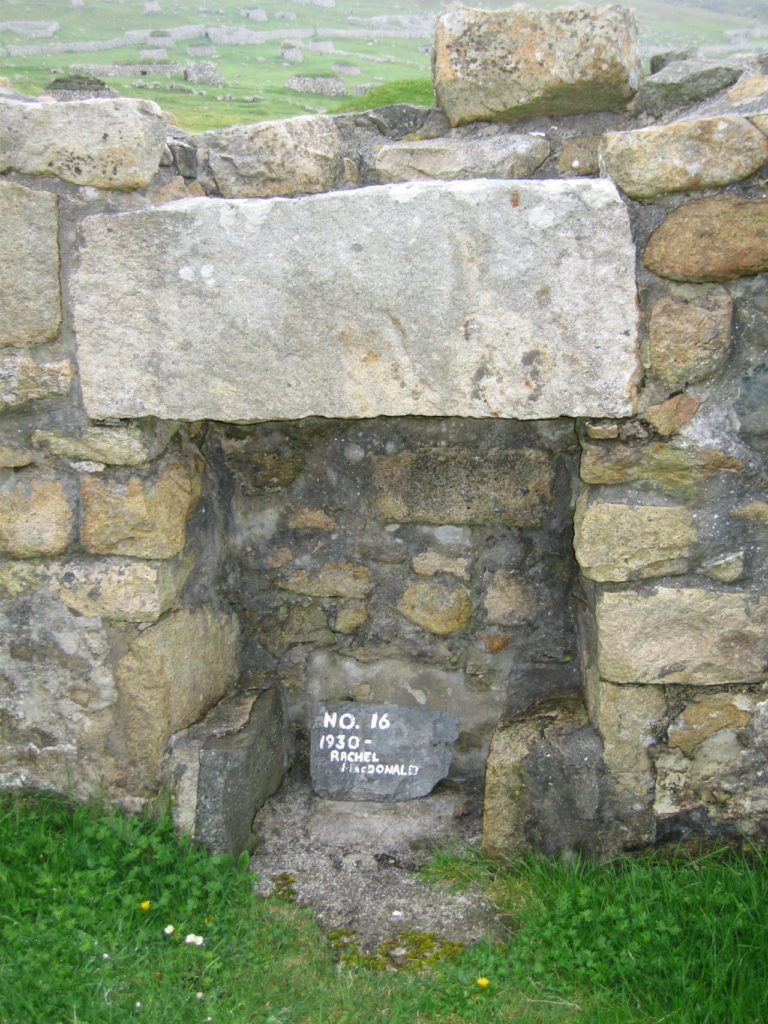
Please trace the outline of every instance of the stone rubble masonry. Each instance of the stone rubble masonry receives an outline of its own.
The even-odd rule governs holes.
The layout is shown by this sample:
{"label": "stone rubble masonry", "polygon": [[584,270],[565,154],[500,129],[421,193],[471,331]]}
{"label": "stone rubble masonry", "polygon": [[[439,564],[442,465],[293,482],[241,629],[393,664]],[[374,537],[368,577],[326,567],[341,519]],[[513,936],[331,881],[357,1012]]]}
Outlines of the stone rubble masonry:
{"label": "stone rubble masonry", "polygon": [[0,260],[3,270],[0,280],[0,346],[26,346],[48,341],[57,335],[61,317],[59,289],[58,198],[51,193],[33,190],[10,181],[0,181]]}
{"label": "stone rubble masonry", "polygon": [[84,221],[81,260],[73,284],[82,392],[90,416],[239,421],[313,416],[348,418],[388,415],[444,415],[533,419],[565,415],[627,416],[634,412],[637,371],[634,253],[626,211],[611,182],[587,181],[476,181],[395,184],[285,201],[190,200],[119,216],[93,216]]}
{"label": "stone rubble masonry", "polygon": [[717,195],[686,203],[669,213],[651,235],[642,257],[646,267],[658,276],[678,281],[703,282],[723,282],[768,271],[768,198],[749,199],[731,195]]}
{"label": "stone rubble masonry", "polygon": [[453,3],[437,18],[433,60],[433,82],[437,101],[453,125],[482,120],[508,119],[536,114],[560,115],[617,109],[625,105],[635,92],[641,75],[638,32],[633,12],[617,5],[599,8],[580,6],[543,11],[521,6],[499,11],[483,11]]}
{"label": "stone rubble masonry", "polygon": [[309,596],[332,597],[363,598],[367,596],[371,589],[370,571],[367,567],[350,563],[328,563],[319,567],[318,572],[310,573],[303,569],[294,571],[284,578],[277,581],[279,587]]}
{"label": "stone rubble masonry", "polygon": [[632,590],[599,594],[595,613],[598,631],[598,666],[601,677],[609,682],[666,686],[677,683],[692,685],[748,684],[765,680],[768,654],[768,598],[745,592],[708,589],[686,586],[678,588],[659,586],[648,591]]}
{"label": "stone rubble masonry", "polygon": [[151,478],[146,480],[136,475],[120,477],[84,477],[81,482],[83,517],[80,533],[83,546],[90,554],[109,555],[127,555],[142,558],[172,558],[184,548],[186,523],[200,498],[202,461],[194,451],[189,449],[176,455],[172,452],[158,464]]}
{"label": "stone rubble masonry", "polygon": [[202,185],[197,181],[187,182],[181,175],[177,175],[160,187],[147,189],[147,197],[155,205],[161,205],[165,203],[172,202],[187,198],[202,197],[206,194]]}
{"label": "stone rubble masonry", "polygon": [[599,175],[599,149],[602,139],[602,135],[590,135],[564,140],[558,158],[558,168],[564,175],[587,176],[595,177]]}
{"label": "stone rubble masonry", "polygon": [[645,410],[643,417],[656,431],[660,435],[666,437],[679,433],[681,429],[692,421],[701,404],[701,400],[694,395],[686,394],[678,394],[658,404],[650,406]]}
{"label": "stone rubble masonry", "polygon": [[654,755],[655,793],[654,810],[659,820],[692,812],[701,814],[703,793],[707,794],[706,810],[711,828],[737,821],[742,836],[753,836],[762,842],[762,821],[768,807],[766,786],[762,776],[767,738],[768,705],[762,692],[746,691],[707,695],[687,705],[670,727],[667,746]]}
{"label": "stone rubble masonry", "polygon": [[669,727],[667,737],[667,744],[670,749],[679,749],[688,757],[692,756],[697,747],[713,734],[724,729],[741,729],[750,722],[754,708],[754,700],[739,694],[725,693],[707,694],[687,705],[678,717]]}
{"label": "stone rubble masonry", "polygon": [[750,519],[764,526],[768,526],[768,502],[762,501],[751,501],[744,505],[730,510],[729,515]]}
{"label": "stone rubble masonry", "polygon": [[145,186],[157,171],[165,145],[165,121],[158,105],[146,100],[122,99],[95,99],[46,104],[24,103],[0,98],[0,173],[9,170],[32,175],[53,175],[77,185],[109,189],[129,190]]}
{"label": "stone rubble masonry", "polygon": [[577,502],[574,525],[574,550],[583,575],[598,582],[621,582],[652,577],[683,574],[687,571],[693,543],[696,539],[692,511],[684,506],[626,505],[590,500],[586,491]]}
{"label": "stone rubble masonry", "polygon": [[744,550],[730,552],[714,557],[703,562],[700,568],[700,572],[707,577],[720,583],[734,583],[744,577],[746,564],[746,554]]}
{"label": "stone rubble masonry", "polygon": [[484,598],[484,607],[489,623],[500,625],[506,625],[517,622],[533,621],[541,610],[532,586],[517,573],[501,570],[492,574]]}
{"label": "stone rubble masonry", "polygon": [[419,576],[433,576],[438,573],[447,573],[466,580],[470,578],[469,559],[465,558],[447,556],[435,550],[428,550],[415,557],[412,564],[413,571]]}
{"label": "stone rubble masonry", "polygon": [[[0,99],[0,406],[0,701],[0,786],[69,787],[83,797],[99,791],[136,809],[163,786],[176,794],[180,825],[214,849],[246,849],[253,810],[282,778],[287,743],[323,700],[386,701],[448,709],[461,720],[452,777],[481,779],[494,728],[485,847],[592,848],[599,857],[666,836],[678,817],[764,838],[768,827],[768,788],[762,775],[768,748],[765,446],[767,381],[764,283],[768,206],[760,180],[768,146],[767,77],[755,61],[670,60],[619,113],[636,84],[632,18],[622,11],[470,12],[454,6],[444,20],[468,31],[434,63],[450,114],[397,105],[367,114],[306,117],[185,136],[153,104],[116,98],[52,103]],[[458,68],[490,24],[518,27],[518,52],[502,54],[503,31],[476,57],[481,80]],[[600,112],[566,120],[509,124],[532,110],[584,109],[598,93]],[[562,698],[544,710],[535,702],[582,688],[589,713]],[[614,30],[624,40],[600,69],[600,49]],[[564,76],[556,65],[574,43],[580,50]],[[426,175],[431,181],[356,186]]]}
{"label": "stone rubble masonry", "polygon": [[720,116],[631,131],[608,133],[604,136],[600,152],[600,172],[612,179],[623,192],[635,199],[647,199],[667,193],[724,186],[748,177],[757,171],[768,159],[768,138],[745,118],[734,116]]}
{"label": "stone rubble masonry", "polygon": [[117,664],[116,675],[118,683],[118,728],[127,755],[126,768],[133,773],[136,781],[149,786],[156,785],[160,778],[163,755],[171,735],[196,722],[233,687],[238,677],[237,654],[238,625],[234,616],[216,612],[208,606],[194,610],[184,609],[170,613],[140,634]]}
{"label": "stone rubble masonry", "polygon": [[19,468],[30,465],[35,462],[36,456],[35,452],[30,448],[24,446],[0,444],[0,468]]}
{"label": "stone rubble masonry", "polygon": [[108,632],[101,620],[80,616],[50,596],[45,587],[28,586],[15,596],[9,591],[0,594],[0,674],[3,680],[3,728],[0,737],[0,786],[58,789],[83,798],[99,793],[112,796],[115,792],[114,782],[122,770],[108,749],[109,738],[114,722],[115,687]]}

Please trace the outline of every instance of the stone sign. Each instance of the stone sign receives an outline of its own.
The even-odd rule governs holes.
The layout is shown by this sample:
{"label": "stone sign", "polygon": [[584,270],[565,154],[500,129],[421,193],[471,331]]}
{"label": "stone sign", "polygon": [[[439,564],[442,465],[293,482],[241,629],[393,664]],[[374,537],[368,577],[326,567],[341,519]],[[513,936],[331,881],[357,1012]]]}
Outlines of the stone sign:
{"label": "stone sign", "polygon": [[311,735],[311,775],[313,787],[320,796],[342,800],[407,800],[427,795],[448,772],[452,756],[452,746],[458,735],[458,719],[452,713],[432,708],[385,704],[377,705],[352,702],[328,702],[318,704]]}

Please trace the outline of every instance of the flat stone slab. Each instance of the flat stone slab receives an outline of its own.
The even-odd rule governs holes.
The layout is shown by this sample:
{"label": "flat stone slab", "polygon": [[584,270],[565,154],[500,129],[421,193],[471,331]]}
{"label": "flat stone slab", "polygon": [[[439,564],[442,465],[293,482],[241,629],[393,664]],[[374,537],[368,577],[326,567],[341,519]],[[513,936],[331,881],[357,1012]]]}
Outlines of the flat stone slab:
{"label": "flat stone slab", "polygon": [[452,757],[453,744],[460,732],[457,716],[439,709],[390,704],[379,705],[342,701],[318,704],[311,733],[310,770],[313,788],[318,795],[335,800],[406,800],[426,796],[448,773]]}
{"label": "flat stone slab", "polygon": [[637,370],[634,252],[627,213],[614,185],[606,180],[470,181],[404,183],[291,199],[242,200],[194,199],[125,214],[92,216],[84,222],[81,263],[74,280],[75,320],[83,396],[89,415],[95,419],[145,417],[184,420],[252,421],[320,416],[344,418],[416,415],[516,418],[630,416],[634,411]]}

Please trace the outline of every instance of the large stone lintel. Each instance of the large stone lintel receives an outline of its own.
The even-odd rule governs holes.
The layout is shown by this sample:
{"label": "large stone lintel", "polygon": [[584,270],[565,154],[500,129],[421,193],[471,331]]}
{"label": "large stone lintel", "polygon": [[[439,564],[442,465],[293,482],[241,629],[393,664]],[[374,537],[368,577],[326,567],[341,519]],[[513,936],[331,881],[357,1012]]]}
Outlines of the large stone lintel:
{"label": "large stone lintel", "polygon": [[81,263],[74,282],[75,317],[83,395],[92,418],[157,416],[161,419],[251,421],[319,416],[345,418],[414,415],[536,419],[563,416],[625,416],[633,414],[637,368],[634,254],[627,213],[613,185],[606,181],[475,181],[398,184],[287,200],[189,200],[127,214],[94,216],[85,221]]}

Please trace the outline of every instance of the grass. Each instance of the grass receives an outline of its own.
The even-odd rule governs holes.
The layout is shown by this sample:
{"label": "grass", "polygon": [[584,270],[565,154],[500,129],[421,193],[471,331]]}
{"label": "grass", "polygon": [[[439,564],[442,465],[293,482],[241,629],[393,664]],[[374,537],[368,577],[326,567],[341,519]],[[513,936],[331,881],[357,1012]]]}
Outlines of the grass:
{"label": "grass", "polygon": [[362,95],[343,104],[338,108],[338,112],[351,111],[363,111],[398,103],[408,103],[429,106],[434,106],[435,100],[431,78],[418,78],[394,81],[374,88]]}
{"label": "grass", "polygon": [[412,952],[401,970],[380,970],[389,961],[384,948],[376,958],[339,954],[341,943],[319,933],[308,912],[291,902],[291,885],[278,885],[276,896],[254,896],[245,858],[211,857],[175,836],[169,820],[124,816],[114,810],[76,804],[50,794],[0,795],[0,1024],[196,1024],[280,1024],[299,1021],[308,1024],[508,1024],[661,1024],[763,1024],[768,1017],[764,966],[768,949],[768,862],[756,852],[723,851],[693,858],[649,856],[606,865],[527,858],[504,866],[491,864],[470,848],[435,855],[426,873],[435,883],[479,886],[490,896],[510,930],[507,943],[486,942],[462,951],[415,933],[402,940]]}
{"label": "grass", "polygon": [[768,857],[752,849],[736,850],[728,848],[694,856],[656,853],[641,857],[625,857],[605,866],[579,859],[556,860],[528,857],[502,868],[493,867],[473,853],[432,862],[431,877],[456,883],[481,881],[514,931],[505,953],[529,987],[539,987],[541,1000],[580,1006],[579,1020],[593,1024],[641,1024],[663,1021],[668,1024],[763,1024],[768,1018],[768,977],[765,966],[768,955]]}

